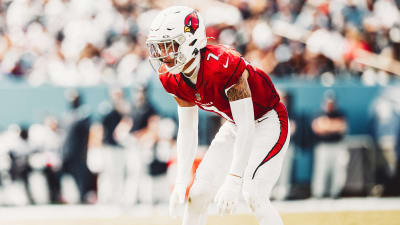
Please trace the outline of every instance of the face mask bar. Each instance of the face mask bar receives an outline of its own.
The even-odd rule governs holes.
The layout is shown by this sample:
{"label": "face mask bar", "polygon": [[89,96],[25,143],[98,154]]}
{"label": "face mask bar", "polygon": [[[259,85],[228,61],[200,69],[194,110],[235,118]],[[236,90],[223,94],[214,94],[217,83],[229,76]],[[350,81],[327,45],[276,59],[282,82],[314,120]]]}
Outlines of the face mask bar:
{"label": "face mask bar", "polygon": [[[155,71],[162,74],[169,72],[179,66],[183,65],[184,62],[178,60],[179,53],[178,49],[180,44],[184,42],[184,36],[178,36],[178,37],[171,39],[159,41],[160,40],[149,40],[146,42],[149,52],[150,57],[149,58],[150,63]],[[167,58],[169,62],[172,58],[174,62],[174,66],[168,67],[165,61]]]}

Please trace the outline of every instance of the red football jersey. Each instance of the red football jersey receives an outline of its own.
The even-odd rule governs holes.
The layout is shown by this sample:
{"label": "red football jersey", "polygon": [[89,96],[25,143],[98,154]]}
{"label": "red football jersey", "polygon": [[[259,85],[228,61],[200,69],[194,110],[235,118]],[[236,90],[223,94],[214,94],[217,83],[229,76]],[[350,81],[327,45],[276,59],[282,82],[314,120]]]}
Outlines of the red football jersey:
{"label": "red football jersey", "polygon": [[186,101],[194,103],[204,110],[214,112],[233,123],[233,119],[228,99],[225,92],[231,87],[237,83],[246,68],[249,73],[248,81],[251,92],[254,110],[254,116],[256,120],[272,109],[279,103],[280,99],[278,94],[269,76],[261,70],[252,66],[236,51],[232,48],[222,45],[208,45],[201,50],[201,56],[200,67],[197,79],[196,84],[191,83],[189,79],[182,74],[173,74],[167,73],[159,75],[160,80],[167,92]]}

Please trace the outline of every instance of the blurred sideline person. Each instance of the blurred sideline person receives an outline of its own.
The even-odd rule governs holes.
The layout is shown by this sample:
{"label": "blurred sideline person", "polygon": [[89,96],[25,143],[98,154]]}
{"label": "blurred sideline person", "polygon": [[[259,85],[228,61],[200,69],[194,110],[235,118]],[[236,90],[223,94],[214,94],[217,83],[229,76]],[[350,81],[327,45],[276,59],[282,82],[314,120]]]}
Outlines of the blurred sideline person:
{"label": "blurred sideline person", "polygon": [[71,109],[64,115],[63,123],[66,135],[62,145],[62,167],[61,172],[62,176],[69,174],[73,177],[79,191],[79,202],[86,203],[90,202],[89,196],[95,188],[95,177],[89,170],[87,166],[87,155],[90,124],[90,114],[88,108],[83,105],[81,95],[75,90],[68,90],[66,94],[67,100],[69,101]]}
{"label": "blurred sideline person", "polygon": [[376,99],[372,109],[374,118],[373,123],[373,127],[374,135],[378,149],[376,178],[376,185],[375,189],[379,190],[378,195],[382,194],[385,196],[397,195],[400,193],[399,182],[400,184],[399,175],[399,171],[398,167],[399,163],[400,132],[400,118],[398,106],[399,106],[398,95],[400,92],[398,87],[397,89],[384,91],[380,94],[381,96]]}
{"label": "blurred sideline person", "polygon": [[131,132],[136,133],[135,136],[140,136],[142,131],[147,127],[148,121],[150,117],[156,114],[154,107],[150,103],[148,100],[148,93],[146,88],[140,88],[134,93],[132,93],[132,101],[131,116],[133,121],[133,125],[131,129]]}
{"label": "blurred sideline person", "polygon": [[343,140],[343,138],[347,129],[347,123],[344,114],[336,108],[336,101],[332,93],[327,92],[323,103],[323,112],[312,121],[312,128],[319,142],[314,150],[314,169],[312,181],[312,196],[318,198],[324,197],[327,193],[329,197],[337,198],[340,194],[345,184],[347,173],[347,167],[349,160],[349,153],[346,145]]}
{"label": "blurred sideline person", "polygon": [[126,164],[125,169],[124,198],[122,202],[124,205],[129,206],[139,202],[144,204],[151,205],[154,201],[152,187],[152,180],[148,168],[153,158],[153,153],[152,148],[158,132],[157,130],[159,117],[156,114],[154,108],[147,99],[147,92],[145,88],[141,87],[139,89],[133,90],[131,94],[132,98],[132,104],[129,115],[125,115],[120,121],[114,131],[114,136],[117,142],[125,148],[125,158]]}
{"label": "blurred sideline person", "polygon": [[150,52],[150,62],[159,75],[161,82],[167,92],[173,95],[178,105],[179,126],[177,140],[177,175],[174,189],[170,198],[170,214],[174,216],[180,203],[184,203],[186,188],[190,180],[191,170],[198,142],[198,108],[216,113],[227,120],[222,126],[216,135],[197,170],[194,183],[190,191],[183,218],[183,225],[206,225],[208,205],[214,200],[217,204],[218,211],[221,215],[232,213],[235,209],[241,196],[243,196],[260,224],[283,224],[280,215],[270,202],[270,193],[279,176],[290,137],[287,113],[268,75],[248,63],[240,54],[230,47],[222,45],[207,45],[204,21],[196,11],[187,7],[177,6],[165,9],[154,19],[146,42]]}
{"label": "blurred sideline person", "polygon": [[123,192],[125,180],[125,169],[126,165],[125,148],[119,144],[115,138],[114,132],[117,126],[123,117],[129,113],[129,104],[124,98],[124,94],[122,88],[111,88],[109,91],[109,95],[111,103],[111,109],[104,117],[102,122],[103,128],[103,149],[102,153],[103,155],[103,167],[98,180],[98,191],[99,203],[108,203],[119,204],[123,199]]}
{"label": "blurred sideline person", "polygon": [[[46,116],[42,124],[35,124],[30,127],[29,132],[30,142],[35,150],[31,157],[30,163],[35,172],[43,173],[44,174],[48,190],[48,197],[47,201],[51,203],[63,203],[61,192],[60,174],[61,172],[61,155],[62,133],[57,120],[55,116]],[[39,185],[35,185],[37,191],[42,187]]]}
{"label": "blurred sideline person", "polygon": [[133,121],[130,117],[124,117],[115,129],[115,135],[118,142],[127,148],[126,158],[127,164],[125,191],[124,195],[126,204],[131,204],[139,201],[144,204],[151,205],[157,204],[161,202],[166,202],[165,196],[168,196],[168,190],[167,169],[169,156],[173,145],[173,136],[175,129],[175,124],[171,119],[161,118],[157,115],[151,115],[146,123],[146,127],[140,131],[140,135],[134,135],[138,133],[132,133]]}
{"label": "blurred sideline person", "polygon": [[[36,203],[32,192],[32,187],[29,178],[32,172],[32,168],[29,162],[29,158],[33,151],[32,147],[29,142],[29,129],[27,126],[15,127],[11,127],[10,131],[15,133],[11,139],[9,149],[9,156],[11,160],[11,164],[9,172],[12,180],[15,185],[20,181],[23,184],[27,199],[31,205]],[[17,188],[14,185],[13,188]],[[7,198],[11,198],[8,195]],[[24,202],[16,200],[18,202]]]}
{"label": "blurred sideline person", "polygon": [[161,118],[156,115],[152,115],[149,119],[147,127],[143,134],[139,140],[140,145],[144,154],[148,157],[146,161],[147,173],[146,180],[148,181],[147,186],[147,191],[141,190],[142,194],[147,194],[147,201],[153,205],[164,202],[168,202],[169,184],[167,178],[167,169],[169,156],[173,145],[173,137],[175,129],[175,123],[169,119]]}
{"label": "blurred sideline person", "polygon": [[126,206],[130,206],[137,203],[141,197],[139,193],[139,187],[143,184],[142,179],[144,172],[143,166],[144,162],[141,152],[142,152],[139,143],[138,139],[132,134],[131,130],[133,126],[133,121],[131,117],[125,116],[121,120],[117,126],[114,131],[114,134],[116,141],[126,149],[125,154],[126,166],[125,171],[126,175],[126,180],[124,186],[124,192],[123,194],[124,198],[122,203]]}

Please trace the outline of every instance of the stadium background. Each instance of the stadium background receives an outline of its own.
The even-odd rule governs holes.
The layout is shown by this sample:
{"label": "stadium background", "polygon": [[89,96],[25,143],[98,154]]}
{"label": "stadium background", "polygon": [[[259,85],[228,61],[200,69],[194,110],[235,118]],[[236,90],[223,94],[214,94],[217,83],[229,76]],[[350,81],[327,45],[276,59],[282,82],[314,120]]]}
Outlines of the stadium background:
{"label": "stadium background", "polygon": [[[149,24],[160,9],[176,4],[187,5],[199,10],[206,22],[209,42],[232,45],[250,62],[266,71],[271,77],[287,102],[291,119],[296,128],[292,135],[292,142],[283,177],[273,195],[274,203],[282,213],[286,224],[386,224],[400,224],[400,178],[399,174],[400,140],[400,2],[395,0],[252,0],[198,1],[74,0],[3,0],[0,6],[0,224],[65,224],[73,221],[78,224],[178,224],[178,220],[168,219],[166,205],[174,174],[174,138],[176,131],[176,106],[171,96],[165,93],[147,60],[145,38]],[[334,96],[339,109],[344,113],[348,126],[344,140],[350,157],[345,174],[346,182],[339,196],[318,198],[312,195],[312,183],[315,161],[314,152],[319,141],[312,129],[312,121],[318,115],[327,96]],[[200,112],[200,148],[198,163],[222,121],[210,113]],[[212,216],[209,224],[257,224],[245,206],[240,206],[239,215],[223,218]]]}

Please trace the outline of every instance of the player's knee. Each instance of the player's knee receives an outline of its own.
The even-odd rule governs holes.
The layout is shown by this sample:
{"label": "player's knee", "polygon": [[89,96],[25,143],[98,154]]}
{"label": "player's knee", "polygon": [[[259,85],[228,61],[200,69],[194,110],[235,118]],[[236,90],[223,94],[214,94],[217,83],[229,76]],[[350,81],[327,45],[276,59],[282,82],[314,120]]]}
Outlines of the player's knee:
{"label": "player's knee", "polygon": [[213,196],[211,187],[205,182],[195,182],[192,187],[190,191],[188,201],[188,205],[189,207],[194,209],[203,210],[207,209],[208,205],[211,203]]}

